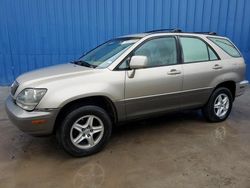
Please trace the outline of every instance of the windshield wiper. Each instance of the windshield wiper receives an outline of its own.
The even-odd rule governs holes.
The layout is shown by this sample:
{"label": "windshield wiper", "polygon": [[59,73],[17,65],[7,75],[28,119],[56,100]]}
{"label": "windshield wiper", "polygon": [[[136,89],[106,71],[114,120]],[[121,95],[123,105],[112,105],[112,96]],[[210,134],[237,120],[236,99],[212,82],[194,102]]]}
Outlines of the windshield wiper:
{"label": "windshield wiper", "polygon": [[98,66],[94,65],[93,65],[89,63],[82,60],[78,60],[76,61],[72,61],[71,63],[78,65],[92,68],[96,68]]}

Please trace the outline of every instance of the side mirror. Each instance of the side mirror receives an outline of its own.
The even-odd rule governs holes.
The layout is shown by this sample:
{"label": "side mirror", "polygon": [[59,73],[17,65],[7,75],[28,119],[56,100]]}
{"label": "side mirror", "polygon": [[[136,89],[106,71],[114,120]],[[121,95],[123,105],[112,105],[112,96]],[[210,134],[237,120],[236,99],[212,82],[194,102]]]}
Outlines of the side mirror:
{"label": "side mirror", "polygon": [[148,58],[146,56],[136,55],[134,56],[132,56],[130,62],[130,68],[133,69],[145,68],[147,66],[148,62]]}

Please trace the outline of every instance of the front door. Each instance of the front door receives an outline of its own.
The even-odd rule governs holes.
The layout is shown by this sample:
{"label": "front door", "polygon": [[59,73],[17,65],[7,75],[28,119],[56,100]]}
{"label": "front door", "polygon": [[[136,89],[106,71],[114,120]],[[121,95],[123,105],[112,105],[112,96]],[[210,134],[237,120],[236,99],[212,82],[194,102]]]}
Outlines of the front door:
{"label": "front door", "polygon": [[182,85],[183,75],[182,65],[178,63],[177,52],[177,45],[175,37],[163,37],[159,38],[152,39],[146,42],[134,51],[133,55],[140,55],[147,56],[148,60],[148,63],[146,67],[141,69],[136,69],[135,73],[132,77],[130,76],[131,70],[128,70],[127,72],[125,84],[125,105],[126,109],[127,119],[136,118],[156,113],[179,109],[181,104],[180,102],[179,95],[182,89]]}

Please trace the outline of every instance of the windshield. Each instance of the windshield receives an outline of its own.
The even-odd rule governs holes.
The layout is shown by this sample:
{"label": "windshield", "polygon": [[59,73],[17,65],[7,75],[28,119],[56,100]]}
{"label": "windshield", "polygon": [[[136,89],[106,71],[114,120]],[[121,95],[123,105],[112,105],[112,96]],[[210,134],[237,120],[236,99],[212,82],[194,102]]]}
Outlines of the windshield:
{"label": "windshield", "polygon": [[93,67],[104,68],[108,67],[111,64],[124,52],[131,46],[140,39],[136,38],[119,38],[121,39],[117,39],[111,40],[101,45],[89,52],[79,59],[79,61],[82,61],[88,64]]}

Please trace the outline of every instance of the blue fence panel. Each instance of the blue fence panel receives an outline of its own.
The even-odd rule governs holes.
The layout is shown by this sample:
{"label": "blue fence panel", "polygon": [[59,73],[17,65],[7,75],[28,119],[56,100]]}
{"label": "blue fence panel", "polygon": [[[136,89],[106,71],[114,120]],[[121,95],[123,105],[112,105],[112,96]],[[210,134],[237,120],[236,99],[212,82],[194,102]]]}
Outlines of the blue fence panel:
{"label": "blue fence panel", "polygon": [[[229,37],[241,50],[246,60],[247,64],[250,64],[250,0],[140,0],[45,0],[0,0],[0,85],[8,85],[19,75],[25,72],[38,68],[66,62],[78,57],[85,52],[108,39],[118,36],[128,34],[163,28],[180,28],[186,31],[214,31],[221,35]],[[247,76],[250,80],[250,70],[248,67],[247,72]]]}

